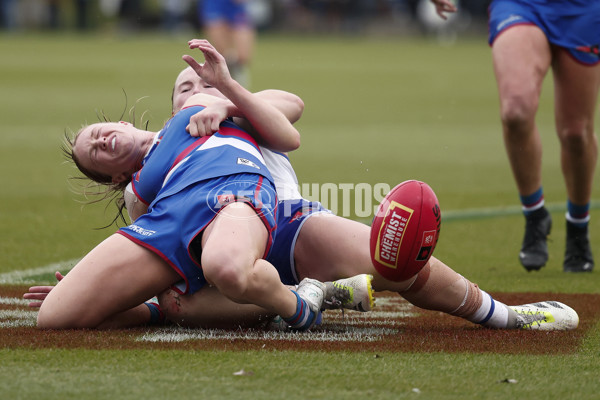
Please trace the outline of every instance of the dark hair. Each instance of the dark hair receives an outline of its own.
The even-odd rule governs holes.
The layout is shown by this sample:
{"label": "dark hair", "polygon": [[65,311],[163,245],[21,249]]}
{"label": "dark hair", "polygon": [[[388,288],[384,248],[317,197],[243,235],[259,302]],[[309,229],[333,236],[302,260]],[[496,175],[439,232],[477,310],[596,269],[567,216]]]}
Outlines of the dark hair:
{"label": "dark hair", "polygon": [[[103,174],[84,168],[73,152],[73,148],[79,135],[85,127],[83,127],[75,134],[65,131],[64,140],[61,146],[61,150],[66,160],[73,163],[84,176],[73,176],[68,179],[80,182],[85,181],[79,186],[81,194],[87,199],[86,203],[91,204],[109,200],[106,206],[106,209],[112,201],[117,207],[117,213],[110,224],[97,229],[103,229],[111,226],[120,220],[127,225],[128,223],[124,215],[125,204],[124,197],[124,191],[131,179],[131,177],[127,180],[120,183],[114,183],[111,176]],[[125,106],[118,120],[123,121],[127,113],[131,124],[135,126],[136,116],[136,106],[144,97],[138,99],[131,108],[127,112],[128,104],[127,93],[123,90],[125,101]],[[101,109],[97,114],[99,122],[113,122]],[[140,123],[147,131],[150,120],[143,121],[145,113],[144,111],[140,117]]]}
{"label": "dark hair", "polygon": [[86,203],[91,204],[109,200],[106,209],[112,201],[117,207],[117,214],[109,224],[98,229],[103,229],[115,224],[120,220],[124,223],[128,224],[123,211],[125,207],[124,194],[124,190],[129,182],[113,183],[111,176],[103,174],[84,168],[79,161],[73,150],[76,141],[83,128],[75,134],[65,132],[63,143],[61,149],[63,155],[68,162],[72,162],[84,176],[71,176],[69,179],[82,183],[78,187],[82,195],[87,199]]}

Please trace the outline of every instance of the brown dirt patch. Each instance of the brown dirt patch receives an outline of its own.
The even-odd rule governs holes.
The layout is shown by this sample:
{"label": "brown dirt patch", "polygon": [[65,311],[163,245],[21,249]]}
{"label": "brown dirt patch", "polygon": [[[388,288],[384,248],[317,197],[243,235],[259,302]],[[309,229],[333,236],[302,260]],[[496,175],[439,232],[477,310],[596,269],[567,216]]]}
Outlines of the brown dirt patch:
{"label": "brown dirt patch", "polygon": [[7,348],[160,349],[203,350],[228,350],[270,349],[285,350],[397,352],[487,352],[509,354],[562,354],[575,353],[589,329],[595,326],[600,318],[600,294],[512,293],[493,293],[495,298],[508,304],[521,304],[544,300],[556,300],[569,305],[578,312],[581,321],[577,330],[565,332],[548,332],[489,330],[441,313],[422,310],[414,307],[396,295],[388,294],[378,295],[377,306],[373,313],[337,312],[326,312],[322,325],[307,333],[269,332],[254,330],[220,331],[147,328],[107,331],[78,330],[52,331],[39,330],[31,325],[35,319],[35,314],[22,302],[17,301],[28,288],[24,286],[0,286],[0,327],[0,347]]}

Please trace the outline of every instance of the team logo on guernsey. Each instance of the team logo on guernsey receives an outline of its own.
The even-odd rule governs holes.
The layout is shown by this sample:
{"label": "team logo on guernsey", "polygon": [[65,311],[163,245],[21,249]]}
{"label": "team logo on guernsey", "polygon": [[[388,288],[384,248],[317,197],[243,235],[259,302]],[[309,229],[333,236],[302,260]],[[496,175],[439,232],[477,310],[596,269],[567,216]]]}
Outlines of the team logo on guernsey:
{"label": "team logo on guernsey", "polygon": [[277,195],[274,189],[267,180],[261,179],[259,181],[245,180],[227,182],[214,187],[209,193],[206,198],[207,205],[215,214],[228,205],[235,202],[244,202],[251,205],[259,216],[268,215],[270,214],[275,215],[275,211],[277,206]]}
{"label": "team logo on guernsey", "polygon": [[133,231],[142,236],[151,236],[156,233],[156,231],[143,228],[137,225],[130,225],[128,228]]}
{"label": "team logo on guernsey", "polygon": [[391,268],[396,269],[396,263],[398,258],[398,254],[408,225],[413,214],[414,210],[392,200],[389,205],[384,218],[382,222],[376,245],[375,255],[375,260],[381,264]]}
{"label": "team logo on guernsey", "polygon": [[302,218],[307,215],[311,214],[314,208],[315,207],[309,206],[305,206],[299,211],[297,211],[288,223],[290,224]]}
{"label": "team logo on guernsey", "polygon": [[238,157],[237,160],[237,164],[252,167],[258,169],[260,169],[260,167],[256,164],[250,160],[244,158]]}
{"label": "team logo on guernsey", "polygon": [[499,23],[497,24],[496,29],[500,32],[506,25],[514,23],[523,19],[523,17],[519,15],[515,15],[513,14]]}

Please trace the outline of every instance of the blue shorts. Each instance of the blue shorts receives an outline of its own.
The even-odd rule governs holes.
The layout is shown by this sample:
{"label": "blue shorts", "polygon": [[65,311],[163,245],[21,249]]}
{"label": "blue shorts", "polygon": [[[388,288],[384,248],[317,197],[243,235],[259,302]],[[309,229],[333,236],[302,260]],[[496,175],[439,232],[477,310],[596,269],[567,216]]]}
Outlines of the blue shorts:
{"label": "blue shorts", "polygon": [[251,22],[247,6],[247,0],[202,0],[200,12],[201,13],[200,18],[206,26],[216,22],[225,22],[236,27],[242,27],[251,26]]}
{"label": "blue shorts", "polygon": [[203,231],[223,208],[230,203],[243,201],[253,207],[265,225],[269,233],[265,256],[269,252],[273,243],[276,224],[277,198],[275,190],[270,182],[260,175],[250,174],[237,174],[198,182],[190,185],[173,195],[157,198],[150,206],[147,213],[138,218],[132,225],[122,228],[118,232],[138,244],[155,253],[165,261],[182,277],[183,281],[173,288],[183,294],[192,294],[207,284],[199,262],[201,254],[200,239]]}
{"label": "blue shorts", "polygon": [[600,62],[600,2],[596,0],[583,0],[569,1],[559,0],[551,1],[529,0],[493,0],[489,8],[489,35],[488,42],[491,46],[495,39],[504,31],[513,26],[525,24],[535,25],[541,29],[551,44],[564,48],[580,63],[588,65],[594,65]]}
{"label": "blue shorts", "polygon": [[320,202],[311,202],[304,199],[282,200],[278,205],[277,231],[274,243],[266,259],[273,264],[279,273],[281,281],[287,285],[293,285],[299,283],[295,269],[294,254],[295,245],[302,226],[310,216],[321,213],[330,213],[330,211],[322,206]]}

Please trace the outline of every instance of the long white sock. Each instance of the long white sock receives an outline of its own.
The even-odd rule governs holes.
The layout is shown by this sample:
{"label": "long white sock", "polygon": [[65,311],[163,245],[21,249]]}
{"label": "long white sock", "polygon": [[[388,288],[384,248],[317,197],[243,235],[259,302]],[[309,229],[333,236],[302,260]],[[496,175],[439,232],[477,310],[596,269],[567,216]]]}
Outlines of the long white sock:
{"label": "long white sock", "polygon": [[495,300],[487,292],[477,289],[481,291],[482,297],[482,304],[473,315],[468,318],[471,322],[477,323],[490,328],[504,329],[508,327],[509,315],[509,308],[504,304]]}

